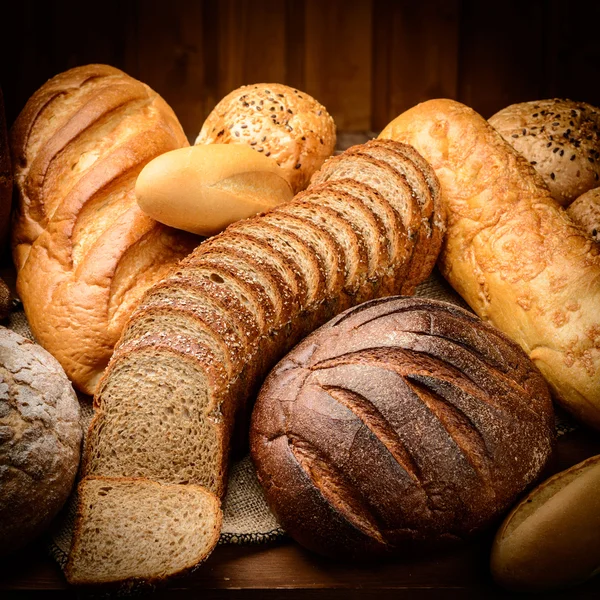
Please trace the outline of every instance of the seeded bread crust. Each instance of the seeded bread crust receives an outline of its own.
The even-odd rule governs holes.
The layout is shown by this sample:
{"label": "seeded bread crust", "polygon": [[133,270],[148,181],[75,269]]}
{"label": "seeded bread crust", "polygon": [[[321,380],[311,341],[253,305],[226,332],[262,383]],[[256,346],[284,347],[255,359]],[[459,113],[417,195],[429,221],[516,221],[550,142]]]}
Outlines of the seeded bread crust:
{"label": "seeded bread crust", "polygon": [[334,151],[336,140],[335,124],[325,108],[308,94],[281,84],[256,84],[244,86],[232,91],[217,104],[204,123],[195,144],[224,143],[245,144],[276,161],[282,167],[295,194],[307,186],[311,176]]}
{"label": "seeded bread crust", "polygon": [[564,99],[548,99],[510,105],[491,117],[489,122],[515,150],[524,156],[541,176],[548,187],[553,198],[564,207],[569,206],[578,196],[599,185],[600,179],[600,109],[585,102],[576,102]]}

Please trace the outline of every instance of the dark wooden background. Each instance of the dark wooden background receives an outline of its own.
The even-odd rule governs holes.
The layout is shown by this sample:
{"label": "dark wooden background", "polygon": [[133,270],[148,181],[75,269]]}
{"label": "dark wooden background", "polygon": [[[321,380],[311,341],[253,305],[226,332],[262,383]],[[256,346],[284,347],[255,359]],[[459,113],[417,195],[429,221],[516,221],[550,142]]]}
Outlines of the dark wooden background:
{"label": "dark wooden background", "polygon": [[487,2],[474,0],[108,0],[100,2],[15,0],[0,10],[0,83],[5,93],[8,123],[12,122],[28,98],[46,79],[72,66],[93,62],[105,62],[121,68],[152,86],[172,105],[191,139],[197,134],[206,115],[223,95],[244,83],[283,82],[315,95],[332,113],[340,131],[379,130],[396,115],[420,101],[435,97],[452,97],[472,106],[486,117],[513,102],[559,96],[600,104],[600,2],[549,0]]}

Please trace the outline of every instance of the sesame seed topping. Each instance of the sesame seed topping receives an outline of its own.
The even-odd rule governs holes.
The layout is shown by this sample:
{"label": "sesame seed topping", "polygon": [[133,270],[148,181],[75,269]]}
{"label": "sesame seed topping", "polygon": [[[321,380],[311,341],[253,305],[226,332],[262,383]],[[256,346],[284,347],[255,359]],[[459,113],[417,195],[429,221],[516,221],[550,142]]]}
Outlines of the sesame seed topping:
{"label": "sesame seed topping", "polygon": [[536,165],[537,163],[537,161],[533,160],[531,161],[530,162],[531,165]]}
{"label": "sesame seed topping", "polygon": [[301,163],[297,163],[294,168],[297,169],[299,169],[301,167]]}
{"label": "sesame seed topping", "polygon": [[552,172],[550,175],[551,179],[554,180],[555,180],[555,174]]}
{"label": "sesame seed topping", "polygon": [[571,161],[574,161],[576,157],[576,156],[574,153],[570,158]]}
{"label": "sesame seed topping", "polygon": [[514,134],[513,133],[511,137],[513,138],[517,138],[519,137],[517,133]]}

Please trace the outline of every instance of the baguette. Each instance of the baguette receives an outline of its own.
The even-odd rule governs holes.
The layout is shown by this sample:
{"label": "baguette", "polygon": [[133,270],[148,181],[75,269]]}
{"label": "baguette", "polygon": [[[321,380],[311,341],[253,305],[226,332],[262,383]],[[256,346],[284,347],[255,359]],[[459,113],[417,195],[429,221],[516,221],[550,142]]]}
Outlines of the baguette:
{"label": "baguette", "polygon": [[90,65],[72,69],[51,79],[32,96],[14,124],[11,135],[16,185],[19,195],[12,236],[13,257],[17,270],[17,289],[32,331],[38,342],[57,358],[76,387],[87,394],[93,394],[127,318],[147,288],[164,276],[170,267],[193,249],[199,240],[191,235],[166,228],[143,214],[137,206],[133,192],[136,177],[145,164],[159,154],[187,145],[187,140],[171,108],[150,88],[114,68],[103,65]]}
{"label": "baguette", "polygon": [[[221,499],[225,491],[230,442],[235,420],[242,423],[248,407],[265,376],[279,358],[308,333],[344,309],[366,299],[394,294],[403,286],[409,249],[428,242],[426,235],[411,241],[403,227],[394,238],[398,250],[392,255],[386,240],[378,239],[384,229],[379,217],[391,210],[388,200],[364,183],[347,180],[317,186],[267,213],[233,224],[222,233],[205,241],[159,284],[150,289],[128,323],[94,399],[96,413],[89,430],[83,460],[81,489],[85,491],[89,481],[109,481],[120,478],[156,483],[174,490],[198,484]],[[97,515],[105,499],[99,497],[93,510],[82,500],[67,576],[72,583],[90,583],[89,556],[99,556],[97,538],[107,539],[106,525]],[[127,572],[127,578],[140,579],[164,578],[181,572],[170,559],[150,570],[144,557],[136,573]],[[126,524],[148,517],[133,501],[131,507],[114,515],[133,536],[142,535]],[[393,217],[402,227],[403,197],[413,207],[414,198],[410,194],[394,199]],[[164,521],[156,518],[150,526],[162,548]],[[110,558],[126,560],[128,550],[136,541],[127,540]],[[200,562],[213,547],[197,548],[197,558]],[[208,522],[218,522],[217,509],[204,516]],[[116,567],[112,583],[123,582],[122,572]],[[381,180],[378,185],[389,194],[389,190]]]}
{"label": "baguette", "polygon": [[491,556],[491,568],[494,579],[502,586],[515,591],[540,591],[564,588],[582,582],[600,572],[600,456],[595,456],[551,477],[531,492],[513,509],[500,528],[495,539]]}
{"label": "baguette", "polygon": [[506,143],[492,127],[472,109],[452,100],[433,100],[421,104],[400,115],[381,132],[380,136],[412,144],[433,165],[442,187],[442,197],[448,213],[448,230],[438,263],[443,275],[481,318],[490,322],[522,346],[546,378],[557,401],[583,422],[600,430],[600,249],[571,220],[550,194],[540,177],[529,163]]}
{"label": "baguette", "polygon": [[209,144],[174,150],[161,155],[146,165],[137,178],[135,192],[138,204],[147,215],[167,225],[205,236],[215,235],[234,222],[267,210],[294,197],[282,170],[274,160],[256,152],[245,144]]}

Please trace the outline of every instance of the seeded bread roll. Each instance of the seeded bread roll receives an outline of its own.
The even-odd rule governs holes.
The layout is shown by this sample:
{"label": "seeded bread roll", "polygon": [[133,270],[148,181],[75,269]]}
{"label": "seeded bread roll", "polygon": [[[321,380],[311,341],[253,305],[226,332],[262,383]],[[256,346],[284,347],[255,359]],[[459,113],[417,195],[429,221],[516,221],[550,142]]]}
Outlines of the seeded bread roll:
{"label": "seeded bread roll", "polygon": [[572,219],[590,236],[596,241],[600,241],[600,187],[588,191],[579,197],[568,207],[567,212]]}
{"label": "seeded bread roll", "polygon": [[79,463],[82,432],[79,420],[79,405],[75,394],[61,366],[46,350],[3,326],[0,330],[0,385],[2,392],[0,396],[0,556],[15,551],[41,533],[48,525],[63,505],[71,491]]}
{"label": "seeded bread roll", "polygon": [[283,170],[295,194],[307,186],[311,176],[334,151],[336,140],[335,124],[325,108],[308,94],[281,84],[272,83],[243,86],[233,91],[221,100],[206,119],[194,144],[227,143],[244,143],[250,145],[254,150],[274,159]]}
{"label": "seeded bread roll", "polygon": [[549,188],[553,198],[563,206],[567,206],[583,193],[599,185],[600,173],[600,112],[598,108],[586,103],[560,99],[550,99],[510,105],[489,118],[489,122],[503,137],[510,144],[528,160],[542,177]]}
{"label": "seeded bread roll", "polygon": [[449,304],[428,299],[395,297],[366,302],[339,315],[296,346],[271,372],[262,387],[253,412],[250,436],[252,456],[268,501],[283,527],[301,544],[314,551],[334,557],[368,558],[373,555],[437,547],[470,537],[494,521],[541,474],[552,454],[554,432],[553,412],[548,389],[540,373],[517,345],[469,312]]}

